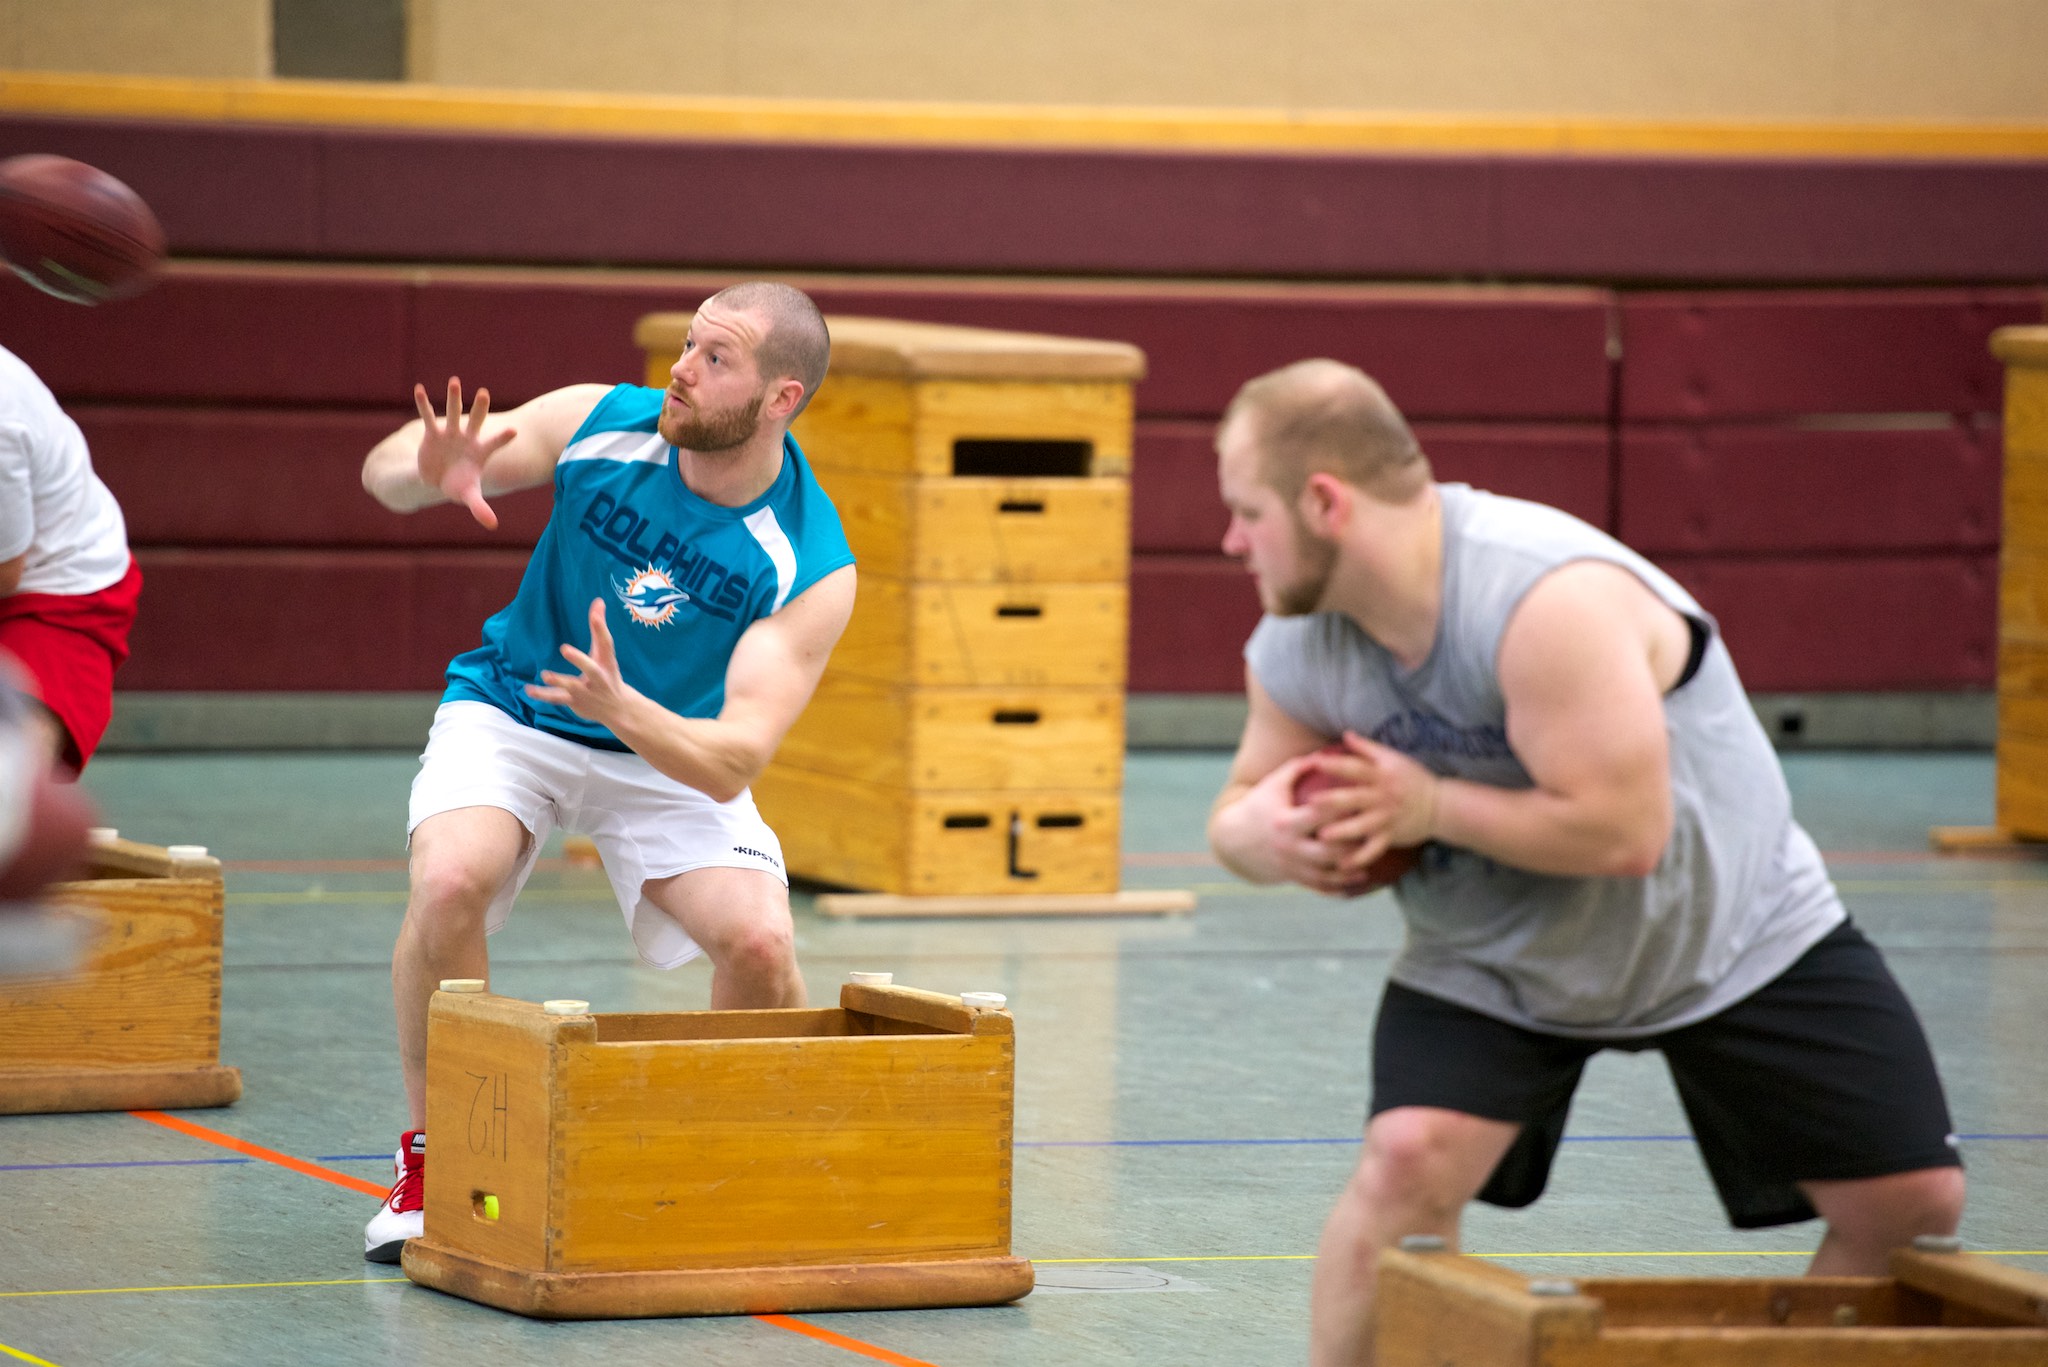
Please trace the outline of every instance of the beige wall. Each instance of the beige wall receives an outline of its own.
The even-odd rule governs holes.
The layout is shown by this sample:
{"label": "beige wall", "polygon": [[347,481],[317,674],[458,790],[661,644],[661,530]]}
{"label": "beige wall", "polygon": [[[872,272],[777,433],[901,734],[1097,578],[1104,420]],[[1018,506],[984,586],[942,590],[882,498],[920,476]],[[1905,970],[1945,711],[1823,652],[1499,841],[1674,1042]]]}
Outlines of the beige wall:
{"label": "beige wall", "polygon": [[414,76],[449,84],[772,97],[1245,107],[1666,118],[2036,121],[2048,119],[2048,0],[413,0]]}
{"label": "beige wall", "polygon": [[0,0],[0,68],[214,78],[261,78],[272,72],[271,0]]}
{"label": "beige wall", "polygon": [[[2048,122],[2048,0],[411,0],[414,79],[459,86],[780,98],[1385,111],[1450,114],[1787,120]],[[210,77],[262,77],[271,71],[270,0],[0,0],[0,66],[23,69]]]}

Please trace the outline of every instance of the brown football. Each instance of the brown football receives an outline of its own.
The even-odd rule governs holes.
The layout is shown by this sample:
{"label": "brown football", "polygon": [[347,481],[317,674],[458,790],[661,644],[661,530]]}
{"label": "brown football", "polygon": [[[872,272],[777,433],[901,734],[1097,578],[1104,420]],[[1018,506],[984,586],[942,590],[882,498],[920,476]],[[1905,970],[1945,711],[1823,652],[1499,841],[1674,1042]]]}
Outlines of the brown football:
{"label": "brown football", "polygon": [[[1359,879],[1342,890],[1346,896],[1359,896],[1390,885],[1415,868],[1420,861],[1420,846],[1391,847],[1364,870]],[[1303,769],[1294,786],[1293,795],[1296,805],[1305,803],[1318,794],[1345,785],[1345,781],[1316,766]],[[1341,743],[1324,746],[1318,754],[1341,756],[1351,753]]]}
{"label": "brown football", "polygon": [[31,154],[0,160],[0,256],[30,284],[70,302],[93,304],[130,296],[147,287],[166,250],[166,236],[149,206],[127,185],[95,167],[59,155]]}

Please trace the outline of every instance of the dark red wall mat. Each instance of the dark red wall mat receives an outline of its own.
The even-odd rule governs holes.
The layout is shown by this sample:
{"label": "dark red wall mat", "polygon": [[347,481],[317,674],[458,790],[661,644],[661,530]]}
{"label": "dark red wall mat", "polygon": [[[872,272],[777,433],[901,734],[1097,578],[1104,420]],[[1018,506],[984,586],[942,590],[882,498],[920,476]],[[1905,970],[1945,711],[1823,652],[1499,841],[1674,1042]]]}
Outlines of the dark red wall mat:
{"label": "dark red wall mat", "polygon": [[1986,688],[1996,676],[1997,557],[1990,554],[1899,555],[1771,556],[1726,559],[1662,556],[1657,559],[1719,619],[1745,686],[1758,691],[1836,691]]}
{"label": "dark red wall mat", "polygon": [[1167,555],[1135,556],[1131,580],[1130,692],[1240,692],[1244,681],[1242,648],[1261,613],[1251,578],[1238,563],[1220,555]]}
{"label": "dark red wall mat", "polygon": [[1644,553],[1875,551],[1950,549],[1994,550],[1999,542],[2001,445],[1998,426],[1965,421],[1927,428],[1830,430],[1778,425],[1624,428],[1621,440],[1621,537]]}
{"label": "dark red wall mat", "polygon": [[146,581],[132,641],[133,656],[117,677],[123,690],[377,691],[438,689],[448,659],[478,643],[483,620],[512,597],[526,561],[525,552],[196,550],[141,547],[137,553]]}
{"label": "dark red wall mat", "polygon": [[403,515],[384,510],[361,486],[361,467],[370,448],[402,421],[396,411],[192,408],[155,406],[73,405],[70,410],[88,440],[96,469],[122,505],[132,543],[164,546],[286,546],[308,548],[430,546],[531,546],[552,506],[546,489],[494,498],[501,527],[487,532],[464,510],[442,505]]}
{"label": "dark red wall mat", "polygon": [[1507,278],[1590,278],[1614,281],[1883,283],[2037,281],[2048,276],[2048,165],[2038,161],[1784,158],[1582,157],[1500,157],[1495,165],[1501,232],[1494,270]]}
{"label": "dark red wall mat", "polygon": [[2030,281],[2048,277],[2048,166],[2036,161],[1208,151],[742,142],[4,114],[0,119],[0,155],[49,150],[101,164],[159,205],[178,253],[600,265],[1345,278],[1373,277],[1872,283]]}
{"label": "dark red wall mat", "polygon": [[2002,368],[1987,350],[1991,331],[2006,324],[2042,322],[2044,295],[2039,289],[1929,290],[1920,290],[1633,293],[1621,296],[1621,414],[1627,420],[1735,419],[1818,413],[1995,412],[2001,409]]}
{"label": "dark red wall mat", "polygon": [[400,422],[409,414],[412,381],[410,295],[403,277],[393,272],[358,272],[330,267],[241,267],[183,264],[138,297],[88,308],[47,297],[8,273],[0,281],[0,342],[30,365],[60,399],[229,403],[377,404],[390,406]]}

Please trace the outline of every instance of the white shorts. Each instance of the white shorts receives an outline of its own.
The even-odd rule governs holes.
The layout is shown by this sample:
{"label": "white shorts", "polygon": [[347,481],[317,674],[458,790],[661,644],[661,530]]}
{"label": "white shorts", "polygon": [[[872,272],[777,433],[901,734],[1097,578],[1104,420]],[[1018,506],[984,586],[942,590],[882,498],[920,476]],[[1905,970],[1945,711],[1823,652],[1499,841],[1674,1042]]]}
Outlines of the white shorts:
{"label": "white shorts", "polygon": [[592,838],[640,957],[656,967],[674,968],[703,952],[679,924],[643,896],[644,883],[709,866],[760,869],[787,885],[779,841],[758,813],[749,792],[723,804],[658,772],[639,755],[590,748],[523,725],[495,707],[476,701],[453,701],[439,706],[410,796],[408,834],[430,816],[466,807],[490,806],[512,813],[532,836],[526,855],[487,909],[486,933],[502,928],[539,855],[540,848],[555,827]]}

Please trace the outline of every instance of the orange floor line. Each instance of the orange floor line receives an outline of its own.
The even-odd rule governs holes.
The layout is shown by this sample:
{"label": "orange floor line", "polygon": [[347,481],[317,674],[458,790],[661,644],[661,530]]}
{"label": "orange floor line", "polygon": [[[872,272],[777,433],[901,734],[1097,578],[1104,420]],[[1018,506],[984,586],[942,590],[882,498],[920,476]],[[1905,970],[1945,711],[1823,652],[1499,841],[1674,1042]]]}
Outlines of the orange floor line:
{"label": "orange floor line", "polygon": [[[215,1145],[374,1197],[385,1195],[385,1188],[359,1178],[272,1150],[161,1111],[130,1111],[129,1115]],[[755,1319],[896,1367],[930,1367],[934,1365],[782,1315],[755,1315]]]}
{"label": "orange floor line", "polygon": [[896,1367],[935,1367],[931,1363],[872,1345],[786,1315],[765,1314],[754,1316],[760,1321]]}
{"label": "orange floor line", "polygon": [[364,1194],[381,1197],[386,1194],[386,1187],[260,1146],[163,1112],[137,1110],[128,1114],[196,1139]]}

